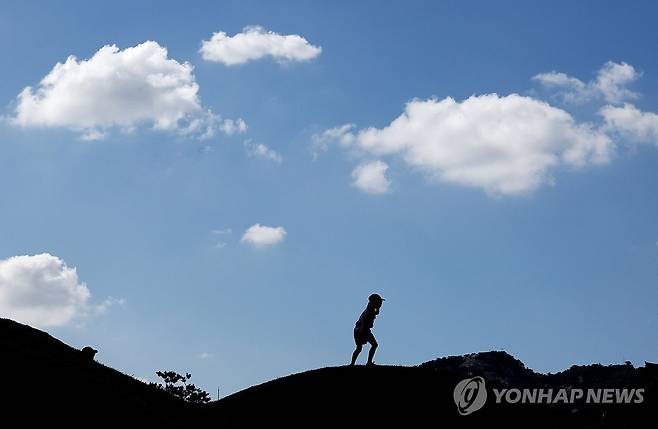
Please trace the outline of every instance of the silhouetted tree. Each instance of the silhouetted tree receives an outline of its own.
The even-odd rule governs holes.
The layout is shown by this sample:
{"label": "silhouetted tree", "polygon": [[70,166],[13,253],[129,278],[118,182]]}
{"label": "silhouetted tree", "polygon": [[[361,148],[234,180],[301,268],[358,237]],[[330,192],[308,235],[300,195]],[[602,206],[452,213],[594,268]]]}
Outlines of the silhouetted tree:
{"label": "silhouetted tree", "polygon": [[187,402],[194,403],[205,403],[210,401],[210,395],[190,382],[191,374],[187,373],[184,376],[173,371],[157,371],[156,374],[164,381],[164,385],[162,384],[150,383],[153,385]]}

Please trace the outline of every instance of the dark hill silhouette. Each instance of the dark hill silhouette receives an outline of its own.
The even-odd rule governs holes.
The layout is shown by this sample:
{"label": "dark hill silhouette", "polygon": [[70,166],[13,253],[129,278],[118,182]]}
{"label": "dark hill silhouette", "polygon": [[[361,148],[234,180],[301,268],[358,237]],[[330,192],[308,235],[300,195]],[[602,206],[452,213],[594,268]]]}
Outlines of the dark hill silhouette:
{"label": "dark hill silhouette", "polygon": [[[154,388],[97,362],[81,359],[80,352],[42,332],[6,319],[0,319],[0,358],[5,372],[0,392],[3,409],[32,409],[20,418],[28,428],[33,423],[61,423],[76,427],[114,424],[145,425],[149,427],[190,427],[197,426],[225,428],[278,427],[355,427],[367,424],[384,426],[481,428],[512,427],[609,428],[655,426],[656,384],[658,378],[655,367],[635,368],[631,364],[574,366],[557,374],[540,374],[529,369],[520,361],[502,351],[445,357],[416,366],[334,367],[313,370],[280,378],[249,388],[207,405],[195,406],[181,402]],[[492,393],[483,408],[467,416],[459,415],[453,399],[453,390],[460,380],[475,376],[485,377],[488,388],[516,387],[520,388],[541,387],[545,388],[646,387],[643,404],[565,405],[496,404]]]}
{"label": "dark hill silhouette", "polygon": [[[226,427],[262,427],[268,424],[285,427],[300,427],[317,424],[339,427],[356,427],[367,421],[374,425],[408,427],[485,427],[562,428],[637,427],[643,422],[656,420],[650,411],[655,405],[656,376],[647,374],[644,368],[637,369],[630,365],[603,365],[575,366],[559,374],[546,375],[537,373],[525,367],[523,363],[505,352],[496,351],[442,358],[413,367],[392,366],[364,367],[339,367],[319,369],[285,377],[252,387],[227,397],[209,406],[212,410],[210,419]],[[557,390],[563,387],[597,388],[649,387],[644,404],[577,405],[542,405],[508,404],[487,406],[468,416],[460,416],[453,401],[453,389],[459,381],[477,375],[486,378],[487,387],[550,388]],[[488,401],[494,401],[494,395],[490,393]]]}
{"label": "dark hill silhouette", "polygon": [[97,421],[101,425],[134,423],[173,428],[185,419],[191,408],[153,387],[93,360],[79,350],[71,347],[41,331],[8,319],[0,319],[0,361],[2,372],[0,391],[0,406],[8,417],[8,410],[16,410],[16,416],[21,424],[15,427],[32,427],[38,423],[60,423],[76,427],[94,427],[91,423]]}

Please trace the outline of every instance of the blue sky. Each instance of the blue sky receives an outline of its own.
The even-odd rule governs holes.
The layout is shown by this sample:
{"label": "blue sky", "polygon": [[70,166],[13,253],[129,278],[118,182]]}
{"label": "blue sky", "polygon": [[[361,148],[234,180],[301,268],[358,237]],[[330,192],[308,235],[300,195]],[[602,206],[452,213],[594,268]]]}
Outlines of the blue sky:
{"label": "blue sky", "polygon": [[[495,349],[507,350],[537,371],[558,371],[573,364],[656,361],[658,248],[658,62],[656,58],[656,3],[566,2],[521,5],[517,2],[342,2],[197,2],[52,3],[6,2],[0,7],[0,48],[4,54],[0,99],[5,101],[0,127],[0,309],[8,316],[37,317],[22,305],[38,305],[42,328],[74,346],[95,345],[100,361],[135,376],[154,380],[156,369],[190,371],[196,384],[210,391],[232,392],[275,377],[320,366],[346,364],[353,348],[352,328],[369,294],[376,291],[387,299],[373,330],[380,343],[376,358],[379,363],[415,364],[441,356]],[[102,81],[111,89],[116,75],[142,69],[138,59],[124,66],[99,64],[57,93],[37,93],[41,80],[73,54],[77,65],[92,58],[104,45],[116,45],[115,59],[150,39],[176,71],[191,72],[184,84],[199,87],[182,123],[154,130],[155,119],[175,115],[186,98],[163,113],[163,99],[144,108],[142,121],[127,124],[115,118],[138,107],[144,79],[125,93],[98,91]],[[199,48],[217,32],[225,32],[228,41],[249,26],[262,26],[259,34],[298,35],[288,60],[271,51],[237,65],[205,58]],[[75,99],[93,100],[86,109],[46,111],[44,96],[56,107]],[[77,296],[69,307],[47,303],[49,287]],[[192,117],[213,129],[212,138],[184,130]],[[244,234],[255,225],[266,227],[270,236],[250,241]],[[43,281],[46,268],[65,274],[61,284]],[[243,119],[247,130],[222,130],[223,121]],[[29,105],[18,96],[29,85],[40,102]],[[31,300],[14,298],[19,287],[34,291]],[[391,125],[407,106],[408,124]],[[105,67],[115,70],[100,80],[93,76]],[[385,169],[356,170],[379,161]],[[42,260],[11,257],[47,254]]]}

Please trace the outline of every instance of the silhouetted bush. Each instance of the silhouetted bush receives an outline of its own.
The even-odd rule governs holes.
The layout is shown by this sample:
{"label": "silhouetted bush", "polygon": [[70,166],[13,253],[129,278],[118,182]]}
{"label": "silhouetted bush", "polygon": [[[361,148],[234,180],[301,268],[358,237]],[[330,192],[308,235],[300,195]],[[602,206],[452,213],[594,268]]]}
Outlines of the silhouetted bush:
{"label": "silhouetted bush", "polygon": [[184,376],[173,371],[157,371],[156,373],[164,382],[164,384],[150,383],[153,385],[187,402],[194,403],[206,403],[210,401],[210,395],[190,382],[191,374],[187,373]]}

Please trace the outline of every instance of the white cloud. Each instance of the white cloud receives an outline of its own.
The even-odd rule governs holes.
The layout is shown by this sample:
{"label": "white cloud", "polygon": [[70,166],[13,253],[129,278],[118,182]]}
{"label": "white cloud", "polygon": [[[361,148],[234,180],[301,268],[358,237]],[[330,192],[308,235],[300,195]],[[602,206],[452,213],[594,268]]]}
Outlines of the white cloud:
{"label": "white cloud", "polygon": [[613,103],[618,103],[626,99],[633,99],[638,97],[638,94],[626,88],[626,85],[638,79],[641,74],[634,69],[634,67],[626,63],[615,63],[609,61],[598,71],[596,82],[596,86],[603,95],[606,100]]}
{"label": "white cloud", "polygon": [[611,103],[619,103],[625,100],[637,98],[638,94],[628,89],[627,85],[638,79],[641,74],[631,65],[624,62],[618,63],[609,61],[602,66],[597,73],[596,79],[586,83],[578,79],[556,71],[538,74],[532,78],[547,88],[559,89],[559,93],[566,102],[584,102],[596,97],[601,97]]}
{"label": "white cloud", "polygon": [[204,60],[223,63],[228,66],[242,64],[252,60],[256,60],[269,56],[279,61],[305,61],[317,57],[322,51],[321,47],[311,45],[304,37],[297,35],[283,35],[266,30],[259,26],[244,27],[242,32],[229,37],[225,32],[215,32],[210,39],[202,41],[200,52]]}
{"label": "white cloud", "polygon": [[238,133],[243,133],[247,130],[247,126],[244,120],[240,119],[235,120],[229,119],[225,119],[220,123],[220,128],[224,133],[228,135],[232,135]]}
{"label": "white cloud", "polygon": [[87,287],[78,277],[75,267],[69,267],[58,257],[46,253],[30,256],[15,256],[0,261],[0,314],[26,324],[45,327],[66,325],[85,314],[91,294]]}
{"label": "white cloud", "polygon": [[605,123],[605,128],[609,131],[618,133],[624,136],[640,142],[650,142],[658,145],[658,114],[651,112],[643,112],[633,105],[626,102],[622,107],[611,106],[609,105],[603,107],[600,112],[604,119]]}
{"label": "white cloud", "polygon": [[354,136],[352,132],[355,127],[355,124],[343,124],[345,125],[338,126],[313,135],[311,139],[311,148],[313,159],[314,161],[319,157],[320,153],[328,151],[329,143],[338,142],[344,146],[351,144],[353,142]]}
{"label": "white cloud", "polygon": [[548,87],[555,87],[570,88],[578,92],[582,92],[586,90],[586,84],[578,79],[561,72],[552,71],[552,72],[538,74],[531,78]]}
{"label": "white cloud", "polygon": [[152,40],[120,51],[116,45],[107,45],[101,48],[89,59],[79,60],[74,56],[69,56],[65,63],[57,63],[41,81],[37,88],[25,87],[18,96],[13,123],[20,126],[64,127],[78,131],[85,140],[101,140],[111,128],[117,127],[125,131],[131,131],[141,125],[147,125],[157,129],[197,135],[202,138],[212,137],[217,130],[230,134],[244,131],[247,125],[241,120],[222,119],[201,105],[198,95],[199,87],[195,80],[192,66],[188,63],[181,63],[168,57],[167,49]]}
{"label": "white cloud", "polygon": [[105,131],[103,131],[96,129],[86,129],[88,130],[84,130],[81,136],[81,139],[87,141],[94,141],[101,140],[105,138],[107,134]]}
{"label": "white cloud", "polygon": [[577,124],[568,112],[535,99],[514,94],[502,97],[495,94],[473,96],[459,103],[450,97],[441,100],[413,100],[407,104],[404,113],[382,129],[369,128],[341,137],[352,142],[351,146],[373,156],[400,156],[409,166],[424,172],[433,180],[484,189],[489,194],[506,195],[525,194],[552,180],[548,171],[562,165],[580,167],[591,163],[598,164],[608,162],[614,148],[613,143],[607,135],[588,124]]}
{"label": "white cloud", "polygon": [[251,245],[255,247],[265,247],[274,245],[284,240],[287,234],[286,230],[282,227],[271,227],[255,224],[246,230],[241,240],[243,242]]}
{"label": "white cloud", "polygon": [[108,312],[111,307],[116,306],[124,306],[126,301],[124,298],[120,298],[108,297],[101,303],[94,306],[94,312],[97,314],[104,314]]}
{"label": "white cloud", "polygon": [[380,194],[387,193],[389,190],[391,182],[386,176],[386,172],[389,168],[387,164],[381,161],[380,160],[359,164],[352,172],[352,176],[354,180],[353,185],[365,192],[373,194]]}
{"label": "white cloud", "polygon": [[246,140],[244,144],[248,155],[254,157],[262,157],[268,159],[277,163],[281,163],[283,160],[280,154],[275,151],[267,146],[263,144],[255,144],[250,140]]}
{"label": "white cloud", "polygon": [[208,359],[212,357],[212,354],[207,352],[203,352],[197,355],[198,358],[203,360]]}

